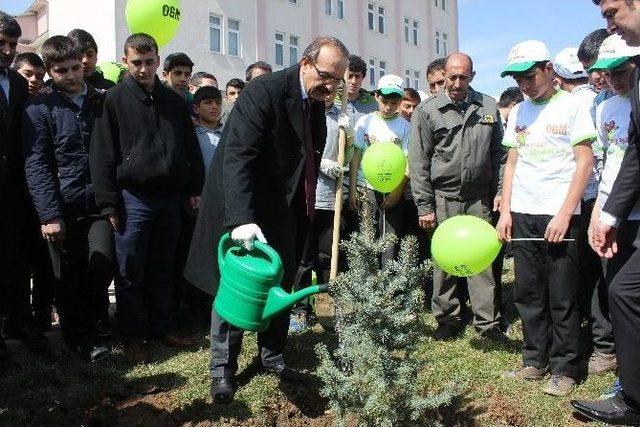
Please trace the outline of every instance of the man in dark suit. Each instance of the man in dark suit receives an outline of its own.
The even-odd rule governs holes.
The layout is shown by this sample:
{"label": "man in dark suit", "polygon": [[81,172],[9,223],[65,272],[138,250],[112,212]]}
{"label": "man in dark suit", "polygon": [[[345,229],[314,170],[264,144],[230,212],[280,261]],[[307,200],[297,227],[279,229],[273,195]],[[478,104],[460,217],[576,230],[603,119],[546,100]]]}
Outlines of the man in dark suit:
{"label": "man in dark suit", "polygon": [[[15,18],[0,10],[0,239],[0,300],[2,307],[6,312],[7,320],[5,327],[11,326],[10,334],[22,339],[32,349],[43,349],[46,343],[45,338],[28,328],[29,315],[29,277],[25,251],[24,239],[28,225],[29,201],[27,193],[21,144],[21,117],[28,94],[28,84],[17,72],[10,68],[16,53],[17,42],[21,34],[21,29]],[[4,342],[0,336],[0,364],[8,359]]]}
{"label": "man in dark suit", "polygon": [[[579,400],[570,402],[576,410],[587,417],[610,424],[640,425],[640,333],[640,251],[635,250],[621,268],[611,283],[609,289],[609,310],[616,346],[619,375],[622,390],[611,398],[599,401],[585,401]],[[631,92],[631,101],[632,111],[629,129],[629,143],[619,172],[611,192],[602,210],[594,239],[600,257],[613,258],[618,251],[616,235],[640,197],[640,157],[638,151],[640,140],[640,72],[637,67],[633,73],[633,88]],[[640,46],[640,0],[592,0],[595,4],[600,6],[603,17],[607,20],[607,25],[609,33],[619,33],[629,46]],[[637,249],[640,245],[640,236],[636,235],[633,246]]]}
{"label": "man in dark suit", "polygon": [[[202,202],[185,271],[185,278],[214,296],[220,279],[215,248],[223,233],[230,231],[233,239],[250,249],[255,239],[269,243],[280,255],[284,266],[283,288],[291,288],[307,232],[314,215],[316,177],[326,137],[324,99],[338,89],[348,65],[348,51],[338,39],[321,36],[307,47],[299,64],[278,72],[258,78],[242,92],[229,118],[212,163],[203,192]],[[211,350],[212,399],[218,403],[231,403],[237,386],[235,376],[243,332],[229,324],[212,311]],[[282,353],[286,342],[289,313],[285,313],[271,321],[270,328],[257,335],[263,369],[289,382],[301,382],[305,378],[286,366]]]}

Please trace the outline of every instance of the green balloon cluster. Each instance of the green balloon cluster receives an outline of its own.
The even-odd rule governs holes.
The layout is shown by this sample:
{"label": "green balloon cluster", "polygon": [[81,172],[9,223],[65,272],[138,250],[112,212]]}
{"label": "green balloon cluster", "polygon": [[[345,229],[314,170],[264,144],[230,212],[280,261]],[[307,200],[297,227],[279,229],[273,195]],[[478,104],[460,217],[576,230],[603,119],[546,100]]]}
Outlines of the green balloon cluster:
{"label": "green balloon cluster", "polygon": [[180,24],[180,5],[179,0],[128,0],[125,11],[126,19],[127,24],[131,33],[145,33],[153,37],[156,41],[159,47],[166,45],[174,36]]}
{"label": "green balloon cluster", "polygon": [[475,275],[483,271],[491,265],[501,249],[501,243],[498,239],[496,230],[489,223],[478,217],[467,215],[458,215],[445,220],[436,229],[433,235],[431,245],[432,258],[439,267],[448,274],[460,277],[467,277]]}
{"label": "green balloon cluster", "polygon": [[376,190],[383,193],[389,193],[398,187],[405,175],[407,162],[404,152],[399,146],[394,143],[388,142],[377,142],[368,147],[364,153],[361,164],[364,175],[369,184]]}
{"label": "green balloon cluster", "polygon": [[111,81],[116,84],[120,81],[122,75],[126,70],[125,66],[119,62],[111,61],[99,63],[97,69],[103,74],[104,78]]}

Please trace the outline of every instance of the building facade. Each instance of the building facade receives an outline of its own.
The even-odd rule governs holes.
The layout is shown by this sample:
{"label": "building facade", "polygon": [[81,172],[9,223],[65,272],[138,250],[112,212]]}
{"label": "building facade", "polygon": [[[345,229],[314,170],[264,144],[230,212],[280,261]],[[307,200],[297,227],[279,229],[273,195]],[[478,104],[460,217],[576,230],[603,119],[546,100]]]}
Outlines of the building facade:
{"label": "building facade", "polygon": [[[174,38],[160,50],[161,58],[172,52],[186,52],[195,63],[194,71],[207,71],[215,74],[221,87],[232,77],[244,78],[246,66],[258,60],[266,61],[276,69],[284,68],[299,61],[304,49],[311,40],[320,35],[332,35],[342,40],[351,53],[361,56],[368,65],[367,86],[372,89],[381,75],[392,73],[404,77],[407,85],[419,89],[426,90],[426,65],[432,60],[458,50],[458,0],[181,0],[181,24]],[[50,35],[67,34],[72,28],[82,28],[93,34],[98,44],[100,61],[121,59],[124,42],[129,33],[125,20],[126,0],[36,0],[24,14],[18,17],[24,32],[20,49],[37,51],[40,44]]]}

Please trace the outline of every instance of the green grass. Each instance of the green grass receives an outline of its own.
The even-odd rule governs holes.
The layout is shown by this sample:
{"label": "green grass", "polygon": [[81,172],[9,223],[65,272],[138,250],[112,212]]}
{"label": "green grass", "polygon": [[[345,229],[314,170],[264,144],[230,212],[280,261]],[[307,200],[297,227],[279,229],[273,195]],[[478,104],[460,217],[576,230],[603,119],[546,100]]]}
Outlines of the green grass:
{"label": "green grass", "polygon": [[[11,345],[11,354],[15,364],[0,375],[0,425],[77,425],[110,426],[115,425],[164,426],[184,425],[203,426],[260,426],[301,425],[320,426],[331,425],[332,417],[325,414],[326,402],[319,394],[320,382],[316,379],[312,386],[304,388],[279,384],[275,377],[258,373],[256,362],[256,335],[248,333],[240,360],[240,388],[232,405],[214,406],[210,404],[208,366],[209,362],[208,341],[203,338],[203,347],[189,352],[177,352],[157,346],[154,350],[159,362],[148,365],[133,366],[128,364],[117,349],[113,358],[103,363],[91,364],[80,361],[66,351],[59,339],[52,339],[52,355],[47,358],[33,356],[17,345]],[[424,370],[419,380],[427,389],[436,390],[454,381],[464,391],[456,405],[442,412],[445,425],[514,426],[578,426],[583,424],[572,417],[568,402],[571,397],[595,398],[615,380],[613,374],[589,378],[568,398],[556,398],[542,394],[542,382],[519,382],[503,378],[501,374],[520,365],[521,332],[517,322],[511,333],[512,345],[503,346],[481,340],[470,326],[461,338],[450,342],[434,342],[430,337],[436,325],[431,314],[424,314],[425,338],[418,355],[424,362]],[[312,350],[316,342],[334,343],[335,338],[317,324],[312,330],[290,339],[286,355],[291,367],[313,371],[318,362]],[[509,300],[512,272],[508,267],[505,272],[505,298]]]}

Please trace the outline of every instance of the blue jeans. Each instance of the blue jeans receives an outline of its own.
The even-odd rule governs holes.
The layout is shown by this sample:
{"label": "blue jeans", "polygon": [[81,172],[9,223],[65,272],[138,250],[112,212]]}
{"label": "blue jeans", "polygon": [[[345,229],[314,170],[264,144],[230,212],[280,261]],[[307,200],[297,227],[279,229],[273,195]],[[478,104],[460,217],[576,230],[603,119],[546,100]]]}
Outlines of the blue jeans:
{"label": "blue jeans", "polygon": [[120,218],[120,228],[115,235],[116,254],[118,263],[118,276],[115,283],[118,323],[124,340],[137,340],[145,338],[162,338],[168,334],[171,320],[173,281],[176,248],[180,231],[180,213],[182,198],[179,193],[153,192],[146,192],[134,190],[123,190],[124,217]]}

